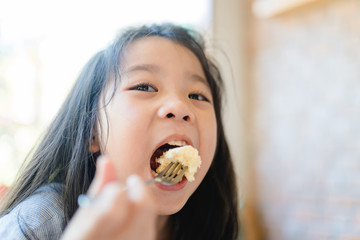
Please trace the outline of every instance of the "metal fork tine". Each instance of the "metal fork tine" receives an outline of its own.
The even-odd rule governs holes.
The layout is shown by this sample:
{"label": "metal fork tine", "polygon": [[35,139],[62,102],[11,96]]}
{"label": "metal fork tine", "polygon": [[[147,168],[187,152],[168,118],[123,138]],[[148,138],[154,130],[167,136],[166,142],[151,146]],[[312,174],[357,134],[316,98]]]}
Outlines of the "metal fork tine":
{"label": "metal fork tine", "polygon": [[176,164],[175,165],[172,169],[174,170],[168,175],[168,178],[172,178],[176,176],[181,168],[182,167],[180,163],[178,163]]}
{"label": "metal fork tine", "polygon": [[183,167],[181,163],[177,162],[178,163],[170,162],[169,165],[153,178],[148,180],[144,183],[149,184],[150,184],[154,182],[158,182],[167,185],[172,185],[177,183],[181,180],[185,173],[187,169],[187,167]]}
{"label": "metal fork tine", "polygon": [[168,169],[170,170],[166,171],[165,175],[163,177],[169,178],[174,173],[176,169],[180,164],[181,163],[174,163],[176,164],[172,164],[172,166]]}
{"label": "metal fork tine", "polygon": [[159,174],[156,175],[156,177],[160,177],[159,178],[164,176],[174,164],[172,161],[167,167],[166,165],[166,168],[162,170]]}
{"label": "metal fork tine", "polygon": [[180,181],[183,177],[187,169],[187,167],[183,167],[183,168],[180,167],[178,171],[177,170],[177,174],[176,177],[172,178],[171,181],[172,183],[176,183]]}

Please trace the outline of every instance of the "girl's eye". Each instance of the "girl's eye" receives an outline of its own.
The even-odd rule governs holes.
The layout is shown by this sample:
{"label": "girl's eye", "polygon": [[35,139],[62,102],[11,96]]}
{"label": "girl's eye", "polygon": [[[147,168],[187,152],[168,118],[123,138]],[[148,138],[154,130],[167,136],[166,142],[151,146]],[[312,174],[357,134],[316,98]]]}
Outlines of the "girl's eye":
{"label": "girl's eye", "polygon": [[200,101],[205,101],[209,102],[209,101],[204,95],[200,94],[189,94],[189,98],[192,99]]}
{"label": "girl's eye", "polygon": [[144,91],[147,92],[156,92],[157,90],[155,88],[148,84],[140,84],[136,86],[131,88],[130,90]]}

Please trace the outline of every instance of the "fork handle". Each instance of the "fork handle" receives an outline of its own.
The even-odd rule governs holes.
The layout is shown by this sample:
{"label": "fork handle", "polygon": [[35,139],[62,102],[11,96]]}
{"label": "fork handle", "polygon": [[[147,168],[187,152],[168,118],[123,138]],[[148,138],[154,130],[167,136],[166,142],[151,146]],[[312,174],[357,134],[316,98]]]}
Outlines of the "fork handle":
{"label": "fork handle", "polygon": [[155,178],[151,178],[145,181],[144,183],[145,185],[149,185],[157,182],[159,183],[162,181],[158,178],[154,177]]}

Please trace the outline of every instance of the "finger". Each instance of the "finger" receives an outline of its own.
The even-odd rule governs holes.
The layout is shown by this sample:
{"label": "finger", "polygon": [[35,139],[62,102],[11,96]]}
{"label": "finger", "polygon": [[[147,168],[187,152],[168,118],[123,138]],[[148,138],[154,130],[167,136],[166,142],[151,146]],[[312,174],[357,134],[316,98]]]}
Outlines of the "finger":
{"label": "finger", "polygon": [[[135,175],[131,175],[127,180],[128,198],[133,206],[131,216],[132,214],[132,222],[130,229],[128,229],[128,233],[133,237],[130,239],[155,239],[155,229],[156,215],[154,211],[154,202],[151,194],[148,187],[147,189],[142,179]],[[138,229],[143,229],[140,231],[136,230]]]}
{"label": "finger", "polygon": [[90,186],[88,193],[89,196],[95,196],[99,194],[99,193],[104,187],[107,183],[113,182],[117,180],[116,175],[115,168],[113,162],[109,160],[106,156],[100,156],[96,164],[96,170],[94,179]]}
{"label": "finger", "polygon": [[143,182],[139,176],[137,175],[130,175],[126,180],[127,192],[129,199],[134,202],[140,202],[144,196],[145,186]]}
{"label": "finger", "polygon": [[[117,182],[112,182],[105,185],[101,191],[96,197],[96,200],[92,202],[92,207],[80,209],[72,220],[71,228],[67,230],[68,232],[72,230],[77,231],[82,233],[76,233],[80,236],[91,239],[138,239],[151,240],[155,239],[155,224],[156,216],[154,212],[154,204],[149,190],[144,184],[142,179],[137,176],[130,176],[126,182],[126,190]],[[103,170],[101,166],[97,177],[101,176]],[[79,231],[79,228],[84,229]]]}

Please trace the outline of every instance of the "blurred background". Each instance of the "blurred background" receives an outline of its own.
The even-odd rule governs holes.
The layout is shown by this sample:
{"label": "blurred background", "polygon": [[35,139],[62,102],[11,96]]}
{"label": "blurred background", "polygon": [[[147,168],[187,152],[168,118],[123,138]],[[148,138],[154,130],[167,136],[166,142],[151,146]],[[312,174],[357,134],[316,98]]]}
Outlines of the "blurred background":
{"label": "blurred background", "polygon": [[114,37],[118,30],[129,25],[153,22],[172,22],[196,29],[206,36],[210,53],[218,60],[226,80],[227,92],[224,113],[225,126],[236,165],[240,198],[239,210],[241,215],[242,240],[282,240],[327,239],[360,240],[360,4],[359,0],[158,0],[47,1],[1,0],[0,7],[0,183],[10,185],[20,165],[56,113],[83,65],[94,53],[107,45]]}

